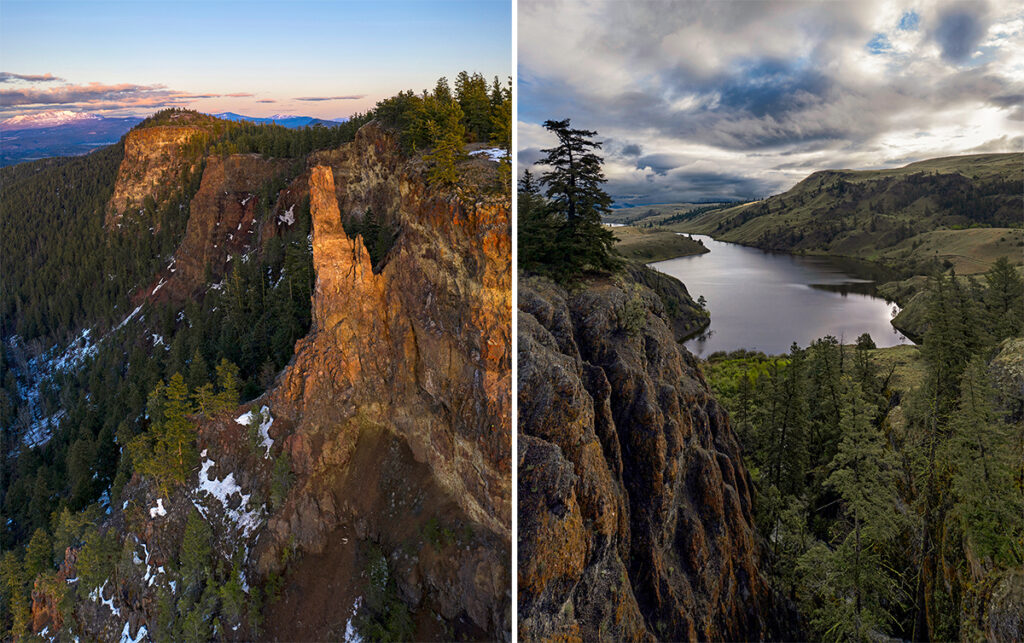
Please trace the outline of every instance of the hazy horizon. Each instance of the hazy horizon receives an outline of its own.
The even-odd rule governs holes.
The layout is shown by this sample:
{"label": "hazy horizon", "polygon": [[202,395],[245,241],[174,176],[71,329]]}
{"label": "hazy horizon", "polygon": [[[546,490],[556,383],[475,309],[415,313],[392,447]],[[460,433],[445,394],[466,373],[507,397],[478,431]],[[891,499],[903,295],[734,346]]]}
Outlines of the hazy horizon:
{"label": "hazy horizon", "polygon": [[[284,114],[339,120],[366,110],[399,91],[431,89],[441,75],[451,80],[462,70],[504,80],[511,72],[510,2],[506,0],[431,3],[405,2],[201,2],[190,0],[167,2],[26,2],[2,0],[4,18],[0,30],[0,119],[49,110],[69,110],[113,117],[146,116],[166,107],[183,107],[207,113],[233,112],[256,118]],[[439,31],[448,31],[457,37],[438,39]]]}

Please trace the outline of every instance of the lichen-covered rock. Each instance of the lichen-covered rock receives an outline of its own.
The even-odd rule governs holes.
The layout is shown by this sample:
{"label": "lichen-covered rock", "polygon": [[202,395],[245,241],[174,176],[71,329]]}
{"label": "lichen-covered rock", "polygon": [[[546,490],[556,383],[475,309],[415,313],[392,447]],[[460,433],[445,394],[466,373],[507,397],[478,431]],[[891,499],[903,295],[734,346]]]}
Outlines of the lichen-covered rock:
{"label": "lichen-covered rock", "polygon": [[998,580],[992,595],[986,615],[987,626],[986,637],[990,641],[1007,642],[1024,640],[1024,570],[1017,570],[1006,571]]}
{"label": "lichen-covered rock", "polygon": [[519,280],[518,394],[519,398],[519,632],[523,640],[757,640],[773,635],[773,599],[762,571],[752,512],[752,490],[729,419],[713,397],[672,327],[682,332],[700,321],[673,322],[660,295],[628,276],[624,280],[597,280],[572,293],[537,277]]}
{"label": "lichen-covered rock", "polygon": [[996,354],[989,363],[989,372],[995,384],[1001,407],[1008,413],[1010,422],[1024,422],[1024,337],[1011,337],[1003,341],[999,346]]}

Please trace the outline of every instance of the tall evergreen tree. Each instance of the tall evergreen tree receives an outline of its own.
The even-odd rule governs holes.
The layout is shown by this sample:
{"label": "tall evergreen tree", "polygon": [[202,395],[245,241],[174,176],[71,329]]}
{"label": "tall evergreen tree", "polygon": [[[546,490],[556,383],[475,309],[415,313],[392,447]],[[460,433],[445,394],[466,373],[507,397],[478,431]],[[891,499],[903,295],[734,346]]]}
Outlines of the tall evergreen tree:
{"label": "tall evergreen tree", "polygon": [[465,128],[462,122],[461,108],[454,102],[450,102],[437,124],[432,122],[429,128],[434,144],[434,150],[424,158],[429,163],[428,179],[431,183],[452,186],[458,183],[459,177],[457,164],[465,155],[463,150],[465,133]]}
{"label": "tall evergreen tree", "polygon": [[897,530],[892,456],[885,446],[884,436],[873,423],[876,410],[865,400],[859,385],[847,376],[843,378],[842,437],[827,484],[840,494],[847,527],[833,550],[821,545],[808,552],[802,562],[816,596],[809,610],[816,625],[833,640],[869,641],[886,628],[891,618],[887,611],[888,603],[881,598],[889,596],[892,584],[882,553],[884,544],[894,537]]}
{"label": "tall evergreen tree", "polygon": [[1024,329],[1024,282],[1004,255],[996,261],[986,275],[987,287],[984,297],[984,301],[990,329],[994,339],[998,341],[1010,336],[1019,335]]}
{"label": "tall evergreen tree", "polygon": [[[953,515],[967,539],[971,550],[981,560],[989,564],[994,561],[1013,566],[1024,564],[1024,490],[1014,478],[1021,455],[1014,445],[1020,439],[1022,428],[1008,426],[999,416],[994,404],[995,392],[989,381],[984,362],[980,357],[971,361],[961,379],[957,413],[953,416],[951,438],[948,443],[946,457],[952,466]],[[1017,441],[1011,434],[1017,432]]]}
{"label": "tall evergreen tree", "polygon": [[[537,164],[550,168],[541,175],[540,183],[544,186],[550,210],[563,221],[557,240],[557,249],[564,257],[564,275],[570,279],[587,269],[605,271],[618,269],[622,264],[614,249],[615,238],[611,231],[602,226],[601,217],[610,211],[611,199],[602,186],[606,182],[602,169],[602,159],[595,152],[603,143],[592,140],[597,132],[571,128],[569,118],[560,121],[546,120],[543,126],[558,138],[558,146],[542,150],[545,155]],[[536,259],[527,256],[526,264]]]}

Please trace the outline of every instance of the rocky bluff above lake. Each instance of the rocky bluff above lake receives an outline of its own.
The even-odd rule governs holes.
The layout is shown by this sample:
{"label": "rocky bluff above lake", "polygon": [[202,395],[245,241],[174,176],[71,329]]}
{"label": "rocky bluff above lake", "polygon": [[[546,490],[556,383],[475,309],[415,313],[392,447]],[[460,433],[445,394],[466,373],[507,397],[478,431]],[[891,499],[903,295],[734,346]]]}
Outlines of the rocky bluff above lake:
{"label": "rocky bluff above lake", "polygon": [[[761,567],[760,549],[752,515],[752,486],[727,416],[711,394],[693,358],[678,342],[685,331],[706,323],[680,282],[662,277],[655,281],[627,273],[627,277],[593,281],[572,292],[540,278],[521,278],[518,298],[519,492],[519,635],[525,640],[755,640],[780,636],[785,610],[777,607]],[[661,295],[641,284],[644,280],[657,285]],[[670,315],[665,301],[674,301]]]}

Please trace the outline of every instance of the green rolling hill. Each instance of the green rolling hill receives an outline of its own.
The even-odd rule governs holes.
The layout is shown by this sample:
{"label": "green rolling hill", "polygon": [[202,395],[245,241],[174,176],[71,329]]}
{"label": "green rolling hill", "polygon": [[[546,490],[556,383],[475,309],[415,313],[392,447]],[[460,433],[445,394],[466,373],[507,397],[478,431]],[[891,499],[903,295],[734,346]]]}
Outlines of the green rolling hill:
{"label": "green rolling hill", "polygon": [[815,172],[788,191],[763,200],[708,212],[668,225],[676,231],[709,234],[718,239],[778,251],[840,255],[877,261],[901,269],[906,275],[930,272],[935,264],[966,274],[983,273],[1000,255],[1019,265],[1024,257],[1024,153],[959,156],[931,159],[888,170],[826,170]]}

